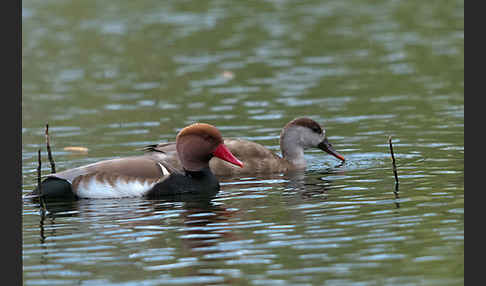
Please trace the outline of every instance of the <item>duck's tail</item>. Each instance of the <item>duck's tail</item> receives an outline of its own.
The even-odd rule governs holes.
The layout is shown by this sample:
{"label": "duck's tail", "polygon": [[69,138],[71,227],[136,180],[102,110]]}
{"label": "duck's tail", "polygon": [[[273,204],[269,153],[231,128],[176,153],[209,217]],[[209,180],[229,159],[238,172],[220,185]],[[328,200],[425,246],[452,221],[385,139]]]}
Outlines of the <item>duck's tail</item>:
{"label": "duck's tail", "polygon": [[40,187],[40,191],[38,186],[33,190],[31,194],[38,197],[42,197],[45,199],[76,199],[76,197],[72,190],[71,184],[66,180],[54,177],[49,177],[42,181]]}

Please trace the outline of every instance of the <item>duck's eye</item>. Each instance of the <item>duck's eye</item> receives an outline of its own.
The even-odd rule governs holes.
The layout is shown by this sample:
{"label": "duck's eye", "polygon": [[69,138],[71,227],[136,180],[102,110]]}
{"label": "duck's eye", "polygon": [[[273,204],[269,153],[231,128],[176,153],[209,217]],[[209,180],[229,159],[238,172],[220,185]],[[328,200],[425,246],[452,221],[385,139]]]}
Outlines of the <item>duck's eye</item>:
{"label": "duck's eye", "polygon": [[322,132],[321,128],[317,127],[318,126],[313,126],[311,129],[312,131],[318,134],[321,134]]}

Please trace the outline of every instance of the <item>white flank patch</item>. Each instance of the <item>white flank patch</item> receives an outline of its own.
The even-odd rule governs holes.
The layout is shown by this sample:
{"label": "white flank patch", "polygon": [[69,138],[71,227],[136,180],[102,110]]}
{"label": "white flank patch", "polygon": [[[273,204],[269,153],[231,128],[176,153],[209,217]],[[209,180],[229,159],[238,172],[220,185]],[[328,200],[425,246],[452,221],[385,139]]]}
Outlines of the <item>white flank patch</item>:
{"label": "white flank patch", "polygon": [[81,182],[78,186],[76,193],[80,198],[112,198],[133,197],[137,197],[142,196],[156,184],[156,182],[151,183],[147,182],[141,182],[135,179],[127,182],[119,178],[116,180],[114,185],[104,181],[100,182],[93,177],[88,181]]}
{"label": "white flank patch", "polygon": [[170,173],[162,164],[158,163],[158,164],[162,171],[163,175],[163,176],[170,175]]}

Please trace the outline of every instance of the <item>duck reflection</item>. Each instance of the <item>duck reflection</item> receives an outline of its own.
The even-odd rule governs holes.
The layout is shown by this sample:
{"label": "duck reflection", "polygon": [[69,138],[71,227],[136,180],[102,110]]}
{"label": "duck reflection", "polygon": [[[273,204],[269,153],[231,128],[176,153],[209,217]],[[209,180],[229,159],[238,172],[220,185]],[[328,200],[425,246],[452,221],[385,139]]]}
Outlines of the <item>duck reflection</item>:
{"label": "duck reflection", "polygon": [[78,217],[86,219],[85,223],[89,223],[89,220],[96,218],[99,220],[107,220],[109,215],[116,220],[113,222],[128,226],[135,227],[139,226],[160,225],[164,225],[160,221],[160,214],[166,212],[172,212],[177,211],[178,217],[182,218],[183,224],[191,231],[190,227],[194,228],[200,228],[194,232],[204,232],[201,226],[211,223],[218,223],[225,220],[232,214],[223,207],[212,203],[215,194],[203,194],[201,195],[186,195],[168,196],[162,199],[131,198],[115,200],[92,200],[88,199],[61,201],[63,200],[48,200],[41,203],[38,199],[34,198],[33,202],[37,202],[40,215],[40,227],[42,243],[48,235],[43,228],[47,224],[54,225],[57,218],[72,217]]}
{"label": "duck reflection", "polygon": [[[205,258],[213,254],[223,253],[227,250],[219,248],[217,244],[239,239],[236,234],[224,227],[228,225],[227,221],[239,211],[228,209],[214,201],[214,196],[203,195],[169,197],[162,199],[131,198],[116,200],[98,200],[46,201],[42,209],[40,202],[36,205],[40,212],[39,233],[42,252],[39,256],[45,265],[53,261],[52,254],[62,249],[62,245],[86,245],[85,239],[90,240],[89,245],[109,245],[109,250],[102,256],[121,261],[128,259],[146,271],[153,273],[172,273],[174,269],[183,268],[186,276],[214,276],[214,259]],[[80,255],[85,258],[96,259],[99,253],[88,251]],[[233,283],[233,278],[223,276],[225,283]],[[161,260],[163,252],[168,252],[166,260]],[[57,255],[55,259],[65,259]]]}
{"label": "duck reflection", "polygon": [[[66,218],[72,217],[73,239],[72,243],[76,244],[76,237],[81,234],[84,239],[89,238],[93,244],[103,241],[103,244],[115,245],[119,249],[124,249],[127,242],[133,247],[128,256],[136,257],[145,270],[168,271],[171,261],[158,261],[156,256],[152,262],[148,256],[137,256],[142,252],[169,249],[173,252],[169,256],[180,261],[196,261],[189,267],[185,267],[185,274],[191,276],[212,275],[207,268],[211,255],[227,251],[218,247],[218,243],[237,240],[239,236],[229,229],[227,221],[236,214],[239,210],[229,209],[213,201],[214,196],[204,195],[186,195],[161,199],[130,198],[117,200],[100,200],[46,201],[44,211],[40,211],[39,233],[41,245],[47,254],[52,251],[52,245],[44,242],[51,240],[58,242],[60,236],[65,235]],[[121,254],[114,252],[114,257]],[[40,202],[37,207],[42,210]]]}

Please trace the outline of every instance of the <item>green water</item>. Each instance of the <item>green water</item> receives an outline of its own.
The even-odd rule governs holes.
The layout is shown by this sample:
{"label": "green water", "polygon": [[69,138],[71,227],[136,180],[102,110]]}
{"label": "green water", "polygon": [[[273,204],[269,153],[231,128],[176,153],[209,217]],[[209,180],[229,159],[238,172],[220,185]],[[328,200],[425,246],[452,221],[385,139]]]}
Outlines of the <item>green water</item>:
{"label": "green water", "polygon": [[[325,126],[329,140],[347,160],[344,164],[318,150],[307,151],[308,170],[297,174],[221,178],[222,190],[212,201],[192,202],[149,201],[139,198],[112,200],[86,200],[51,205],[49,215],[41,216],[38,204],[23,201],[23,279],[25,285],[364,285],[464,285],[464,5],[463,1],[49,1],[22,1],[22,155],[23,195],[31,191],[36,183],[37,149],[43,148],[43,174],[51,172],[45,152],[44,126],[48,121],[57,171],[110,158],[140,154],[136,149],[148,144],[173,140],[178,130],[196,121],[215,124],[225,136],[246,138],[279,152],[278,138],[282,127],[293,118],[305,115]],[[396,194],[387,140],[392,135],[400,183]],[[63,150],[70,145],[89,148],[86,155]]]}

